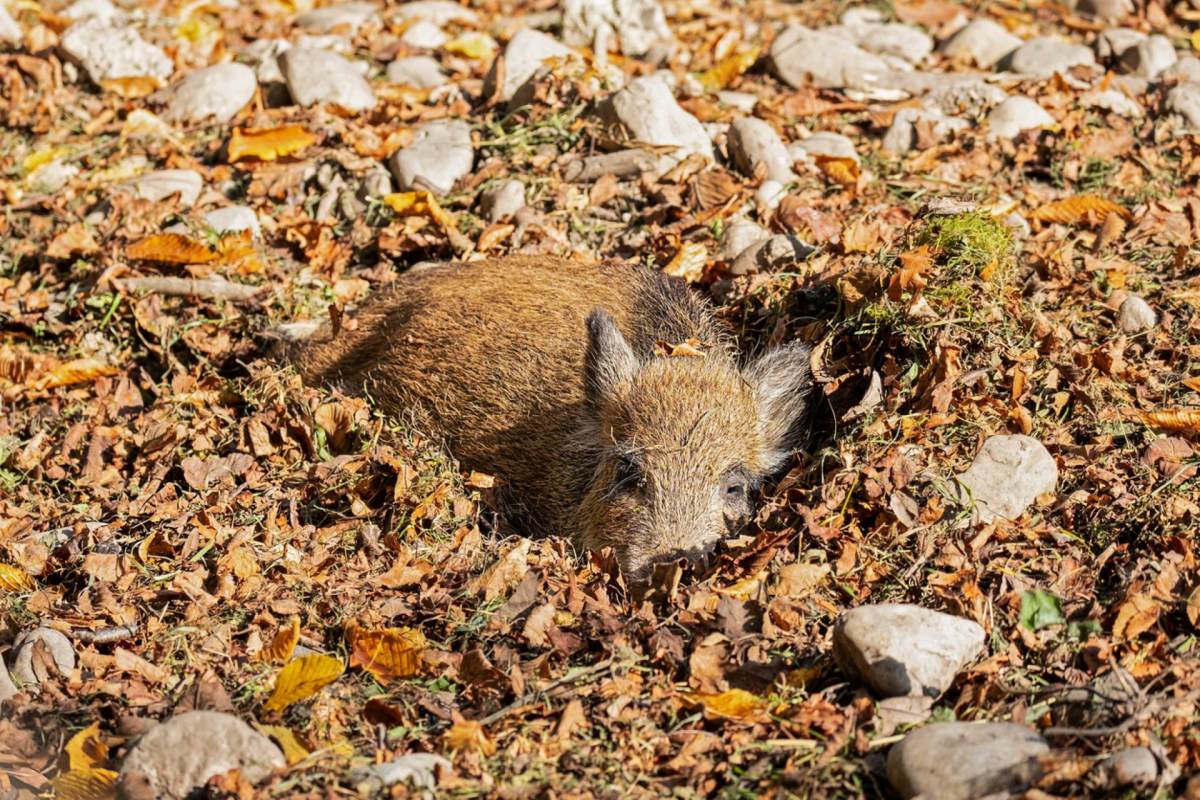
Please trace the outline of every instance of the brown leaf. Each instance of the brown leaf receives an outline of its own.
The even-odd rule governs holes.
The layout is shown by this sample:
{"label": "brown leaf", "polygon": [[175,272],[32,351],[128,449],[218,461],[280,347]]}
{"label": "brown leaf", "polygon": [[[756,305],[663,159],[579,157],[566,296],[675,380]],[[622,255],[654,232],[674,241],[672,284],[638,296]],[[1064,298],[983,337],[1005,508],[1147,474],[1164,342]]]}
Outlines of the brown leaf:
{"label": "brown leaf", "polygon": [[421,631],[410,628],[396,628],[366,629],[354,623],[348,628],[347,635],[351,650],[350,657],[350,666],[362,667],[382,683],[413,677],[419,673],[421,668],[421,655],[426,646],[426,639]]}
{"label": "brown leaf", "polygon": [[173,264],[204,264],[216,261],[219,257],[219,253],[201,242],[182,234],[172,233],[155,234],[128,245],[125,249],[125,254],[128,259]]}
{"label": "brown leaf", "polygon": [[1200,407],[1191,408],[1166,409],[1150,411],[1140,411],[1136,412],[1143,422],[1152,427],[1173,432],[1181,432],[1200,433]]}
{"label": "brown leaf", "polygon": [[1144,593],[1137,593],[1124,602],[1118,611],[1117,617],[1113,625],[1112,635],[1116,639],[1133,639],[1148,630],[1155,625],[1162,610],[1161,605],[1149,595]]}
{"label": "brown leaf", "polygon": [[58,259],[64,259],[82,255],[90,255],[100,250],[99,246],[88,229],[79,222],[66,228],[54,238],[46,248],[46,255],[51,258]]}
{"label": "brown leaf", "polygon": [[855,187],[860,176],[860,168],[858,162],[851,158],[835,156],[817,155],[815,159],[817,166],[830,182],[836,183],[848,188]]}
{"label": "brown leaf", "polygon": [[1126,220],[1130,219],[1132,215],[1120,205],[1108,199],[1093,195],[1077,195],[1043,205],[1030,213],[1027,217],[1032,220],[1065,224],[1086,224],[1093,225],[1101,223],[1112,213]]}
{"label": "brown leaf", "polygon": [[256,660],[280,664],[286,663],[291,657],[300,638],[300,621],[298,616],[292,616],[289,624],[278,631],[267,646],[262,649],[257,655]]}

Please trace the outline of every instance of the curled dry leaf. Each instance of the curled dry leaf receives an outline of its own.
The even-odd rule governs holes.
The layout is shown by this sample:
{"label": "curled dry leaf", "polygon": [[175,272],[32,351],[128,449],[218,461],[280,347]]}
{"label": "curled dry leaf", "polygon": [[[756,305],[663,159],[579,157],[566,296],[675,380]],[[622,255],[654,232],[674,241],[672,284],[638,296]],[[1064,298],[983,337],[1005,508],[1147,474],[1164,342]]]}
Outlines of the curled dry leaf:
{"label": "curled dry leaf", "polygon": [[769,706],[766,700],[745,690],[733,688],[719,693],[688,693],[681,696],[690,705],[702,707],[707,716],[744,721],[758,720],[765,716]]}
{"label": "curled dry leaf", "polygon": [[748,50],[736,53],[723,59],[711,68],[701,73],[697,78],[706,91],[716,92],[725,88],[753,65],[757,60],[760,52],[759,48],[755,47]]}
{"label": "curled dry leaf", "polygon": [[128,259],[173,264],[204,264],[216,261],[219,257],[219,253],[201,242],[182,234],[172,233],[163,233],[149,236],[132,243],[125,248],[125,254]]}
{"label": "curled dry leaf", "polygon": [[383,683],[413,677],[419,673],[421,666],[421,656],[426,646],[425,636],[418,629],[402,628],[364,629],[356,624],[349,627],[347,634],[351,649],[350,666],[362,667]]}
{"label": "curled dry leaf", "polygon": [[120,370],[95,358],[81,358],[59,364],[44,374],[31,381],[26,381],[29,388],[39,391],[92,381],[98,378],[117,374]]}
{"label": "curled dry leaf", "polygon": [[137,99],[145,97],[162,88],[162,83],[158,78],[151,76],[131,76],[108,79],[101,81],[100,85],[103,90],[116,95],[124,99]]}
{"label": "curled dry leaf", "polygon": [[275,687],[264,708],[269,711],[281,711],[296,702],[312,696],[326,686],[339,678],[344,671],[344,666],[340,660],[326,655],[315,654],[293,660],[284,667],[277,677]]}
{"label": "curled dry leaf", "polygon": [[108,748],[100,736],[99,731],[99,723],[96,722],[75,734],[68,742],[65,749],[70,770],[91,770],[106,767],[108,762]]}
{"label": "curled dry leaf", "polygon": [[300,153],[316,142],[318,138],[302,127],[295,124],[266,129],[235,129],[230,139],[227,149],[228,161],[232,163],[249,159],[256,159],[260,161],[273,161],[279,158]]}
{"label": "curled dry leaf", "polygon": [[688,242],[683,244],[668,264],[663,267],[663,272],[669,275],[682,278],[691,283],[699,281],[703,274],[704,268],[707,262],[708,254],[706,247],[702,244],[697,242]]}
{"label": "curled dry leaf", "polygon": [[5,563],[0,563],[0,590],[11,592],[23,592],[32,590],[35,586],[35,582],[32,576],[19,567]]}
{"label": "curled dry leaf", "polygon": [[1173,432],[1183,432],[1200,433],[1200,407],[1194,408],[1167,409],[1136,412],[1138,417],[1146,424],[1152,427]]}
{"label": "curled dry leaf", "polygon": [[267,646],[257,654],[257,660],[282,664],[287,662],[291,657],[300,638],[300,621],[298,616],[293,616],[289,624],[278,631]]}
{"label": "curled dry leaf", "polygon": [[59,800],[116,800],[116,783],[117,773],[111,770],[95,768],[93,769],[72,769],[58,776],[51,781],[55,797]]}
{"label": "curled dry leaf", "polygon": [[399,216],[424,216],[429,218],[446,230],[458,230],[454,218],[439,205],[435,197],[429,191],[409,191],[411,192],[391,193],[383,197],[383,202],[387,205]]}
{"label": "curled dry leaf", "polygon": [[856,186],[861,173],[859,163],[852,158],[833,156],[817,155],[815,160],[818,167],[828,180],[848,188]]}
{"label": "curled dry leaf", "polygon": [[1110,200],[1094,195],[1077,195],[1043,205],[1030,213],[1027,217],[1032,220],[1064,224],[1078,224],[1082,223],[1092,225],[1101,224],[1112,213],[1128,221],[1132,216],[1125,208]]}
{"label": "curled dry leaf", "polygon": [[459,720],[444,734],[444,741],[447,748],[451,750],[462,750],[478,752],[486,757],[494,755],[497,748],[495,743],[487,735],[483,727],[479,722],[471,720]]}
{"label": "curled dry leaf", "polygon": [[295,765],[309,756],[310,752],[306,746],[300,741],[296,733],[286,726],[269,725],[256,723],[255,726],[260,732],[274,740],[280,747],[289,766]]}

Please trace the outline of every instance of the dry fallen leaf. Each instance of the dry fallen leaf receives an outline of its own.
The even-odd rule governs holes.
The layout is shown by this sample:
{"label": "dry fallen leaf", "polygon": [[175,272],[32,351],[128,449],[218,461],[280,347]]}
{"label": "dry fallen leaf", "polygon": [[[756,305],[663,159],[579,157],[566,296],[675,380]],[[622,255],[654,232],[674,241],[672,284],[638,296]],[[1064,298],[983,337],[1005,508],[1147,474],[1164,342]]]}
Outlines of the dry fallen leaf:
{"label": "dry fallen leaf", "polygon": [[1146,594],[1136,594],[1123,603],[1113,624],[1112,634],[1115,639],[1133,639],[1153,627],[1157,621],[1162,609],[1160,603]]}
{"label": "dry fallen leaf", "polygon": [[701,73],[697,78],[706,91],[716,92],[726,88],[732,81],[754,65],[758,58],[760,50],[756,47],[736,53],[723,59],[711,68]]}
{"label": "dry fallen leaf", "polygon": [[716,694],[704,693],[688,693],[683,695],[684,700],[690,704],[702,706],[706,714],[716,717],[744,721],[758,720],[764,717],[769,706],[766,700],[745,690],[733,688]]}
{"label": "dry fallen leaf", "polygon": [[447,748],[451,750],[462,750],[478,752],[486,757],[494,755],[497,748],[495,743],[488,736],[480,723],[472,720],[459,720],[444,734],[444,741]]}
{"label": "dry fallen leaf", "polygon": [[445,230],[457,230],[454,218],[439,205],[435,197],[429,191],[409,191],[411,192],[393,193],[383,196],[383,202],[387,205],[399,216],[424,216],[430,218]]}
{"label": "dry fallen leaf", "polygon": [[696,242],[688,242],[683,244],[668,264],[664,266],[662,271],[668,275],[685,279],[690,283],[698,282],[702,276],[708,257],[707,249],[703,244]]}
{"label": "dry fallen leaf", "polygon": [[117,374],[120,370],[97,359],[89,358],[81,358],[59,364],[34,380],[26,382],[29,388],[39,391],[92,381],[98,378]]}
{"label": "dry fallen leaf", "polygon": [[295,765],[309,756],[310,752],[300,741],[294,731],[285,726],[268,725],[255,723],[255,727],[262,733],[273,739],[280,747],[289,766]]}
{"label": "dry fallen leaf", "polygon": [[1110,214],[1115,214],[1128,221],[1132,215],[1120,205],[1108,199],[1093,195],[1077,195],[1043,205],[1031,212],[1027,217],[1032,220],[1065,224],[1076,224],[1083,223],[1091,225],[1102,224]]}
{"label": "dry fallen leaf", "polygon": [[64,749],[68,759],[69,770],[89,770],[106,767],[108,760],[108,747],[99,736],[99,723],[96,722],[75,734],[68,742]]}
{"label": "dry fallen leaf", "polygon": [[58,776],[51,781],[56,800],[115,800],[117,772],[106,769],[73,769]]}
{"label": "dry fallen leaf", "polygon": [[317,138],[303,127],[296,125],[287,125],[279,127],[266,129],[235,129],[227,146],[228,162],[233,163],[252,158],[262,161],[273,161],[279,158],[300,153],[316,142]]}
{"label": "dry fallen leaf", "polygon": [[404,628],[365,629],[357,625],[351,625],[348,631],[348,638],[351,649],[350,666],[362,667],[383,683],[411,677],[419,673],[421,666],[421,655],[426,646],[425,636],[419,630]]}
{"label": "dry fallen leaf", "polygon": [[162,83],[158,78],[151,76],[132,76],[108,79],[100,82],[101,88],[108,92],[115,94],[124,99],[137,99],[145,97],[162,88]]}
{"label": "dry fallen leaf", "polygon": [[174,233],[163,233],[149,236],[132,243],[125,248],[125,254],[128,259],[173,264],[204,264],[216,261],[220,255],[204,243],[182,234]]}
{"label": "dry fallen leaf", "polygon": [[311,697],[327,685],[338,679],[344,671],[344,666],[340,660],[326,655],[314,654],[293,660],[282,669],[276,679],[275,688],[263,708],[269,711],[281,711],[296,702]]}
{"label": "dry fallen leaf", "polygon": [[35,586],[35,582],[32,576],[19,567],[10,564],[0,563],[0,590],[11,592],[23,592],[32,590]]}
{"label": "dry fallen leaf", "polygon": [[1137,412],[1138,417],[1146,424],[1152,427],[1173,432],[1185,432],[1200,433],[1200,407],[1195,408],[1189,408],[1167,409]]}
{"label": "dry fallen leaf", "polygon": [[832,156],[816,155],[815,161],[819,169],[831,182],[836,183],[848,188],[856,186],[861,173],[859,163],[852,158]]}
{"label": "dry fallen leaf", "polygon": [[300,621],[298,616],[292,616],[289,625],[280,629],[272,639],[270,643],[257,654],[257,660],[281,664],[288,662],[291,657],[300,637]]}

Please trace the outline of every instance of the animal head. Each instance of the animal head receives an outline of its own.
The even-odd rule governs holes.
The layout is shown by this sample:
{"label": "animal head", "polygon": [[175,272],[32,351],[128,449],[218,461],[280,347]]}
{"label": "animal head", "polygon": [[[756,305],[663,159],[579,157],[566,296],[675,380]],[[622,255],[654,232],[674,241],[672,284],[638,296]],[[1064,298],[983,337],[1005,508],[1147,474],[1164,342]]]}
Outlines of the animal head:
{"label": "animal head", "polygon": [[598,436],[599,463],[581,508],[581,543],[592,549],[613,547],[627,575],[642,579],[656,562],[704,556],[722,538],[741,527],[752,513],[752,498],[760,482],[783,466],[800,437],[811,387],[808,349],[798,344],[771,351],[743,369],[722,353],[639,359],[607,312],[597,309],[589,316],[585,374],[588,407],[596,425],[586,434]]}

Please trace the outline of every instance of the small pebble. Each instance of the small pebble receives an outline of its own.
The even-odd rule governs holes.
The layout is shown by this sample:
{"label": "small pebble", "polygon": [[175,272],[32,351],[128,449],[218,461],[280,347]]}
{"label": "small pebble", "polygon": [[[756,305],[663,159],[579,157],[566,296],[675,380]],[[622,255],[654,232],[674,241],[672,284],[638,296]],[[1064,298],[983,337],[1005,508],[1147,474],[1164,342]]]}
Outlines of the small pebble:
{"label": "small pebble", "polygon": [[1135,787],[1147,787],[1158,781],[1159,767],[1158,762],[1151,750],[1145,747],[1134,747],[1122,750],[1109,757],[1104,763],[1112,788]]}
{"label": "small pebble", "polygon": [[425,123],[416,130],[412,144],[395,152],[388,163],[402,191],[425,188],[439,195],[447,194],[452,190],[456,182],[470,172],[474,161],[474,154],[469,125],[462,119],[443,119]]}
{"label": "small pebble", "polygon": [[1011,96],[992,110],[986,119],[991,137],[1013,139],[1025,130],[1049,128],[1055,124],[1054,118],[1034,100],[1023,96]]}
{"label": "small pebble", "polygon": [[960,502],[973,504],[981,522],[988,523],[999,517],[1010,520],[1018,519],[1039,495],[1053,492],[1057,486],[1058,469],[1055,460],[1039,441],[1027,435],[992,435],[984,443],[970,468],[958,476]]}
{"label": "small pebble", "polygon": [[755,117],[746,117],[732,122],[728,134],[728,143],[730,154],[740,170],[749,177],[754,177],[757,169],[761,163],[767,177],[783,184],[796,180],[791,167],[792,159],[779,135],[769,123]]}
{"label": "small pebble", "polygon": [[374,94],[359,68],[354,63],[335,53],[325,50],[302,48],[293,48],[278,56],[279,67],[294,102],[302,106],[309,106],[330,101],[351,111],[361,111],[374,107],[376,100]]}
{"label": "small pebble", "polygon": [[9,671],[13,682],[22,687],[36,687],[50,677],[42,672],[38,663],[34,658],[35,648],[39,645],[47,650],[59,672],[64,675],[68,675],[75,669],[76,657],[72,643],[69,638],[57,630],[47,627],[41,627],[18,636],[14,643],[14,654]]}
{"label": "small pebble", "polygon": [[257,78],[253,69],[245,65],[236,63],[223,63],[199,70],[189,75],[168,90],[169,100],[163,118],[170,122],[195,122],[212,119],[218,122],[228,122],[252,99],[257,86]]}
{"label": "small pebble", "polygon": [[296,17],[295,22],[297,26],[312,32],[325,33],[337,28],[347,28],[351,33],[367,22],[379,17],[379,7],[371,2],[349,2],[316,9],[304,13]]}
{"label": "small pebble", "polygon": [[490,188],[482,193],[480,199],[480,211],[489,222],[495,223],[512,216],[518,211],[525,206],[525,186],[517,179],[507,179]]}
{"label": "small pebble", "polygon": [[771,234],[760,225],[752,221],[744,219],[738,219],[730,223],[725,229],[721,241],[721,257],[727,261],[731,261],[750,247],[770,238]]}
{"label": "small pebble", "polygon": [[[498,97],[506,102],[512,99],[518,92],[537,72],[547,59],[572,57],[575,52],[547,34],[533,29],[522,29],[509,42],[505,48],[503,64],[503,81],[498,90]],[[484,92],[488,97],[497,92],[496,83],[501,62],[495,61],[485,81]]]}
{"label": "small pebble", "polygon": [[203,188],[203,180],[200,174],[193,170],[181,169],[167,169],[147,172],[119,186],[131,192],[136,196],[155,203],[177,194],[182,204],[188,206],[195,204]]}
{"label": "small pebble", "polygon": [[1075,66],[1095,64],[1095,55],[1091,48],[1052,37],[1036,37],[1025,42],[1001,61],[1000,66],[1008,71],[1035,76],[1049,76],[1057,72],[1063,72]]}
{"label": "small pebble", "polygon": [[174,66],[170,58],[159,48],[145,41],[135,29],[112,24],[100,18],[90,18],[74,24],[64,32],[60,44],[63,51],[86,70],[92,81],[97,84],[110,79],[133,77],[152,77],[165,82],[172,74]]}
{"label": "small pebble", "polygon": [[1021,46],[1022,40],[994,21],[986,18],[977,18],[965,26],[942,44],[939,50],[951,58],[967,60],[983,70],[992,67]]}
{"label": "small pebble", "polygon": [[1152,79],[1176,63],[1177,57],[1174,47],[1167,37],[1160,35],[1152,35],[1126,50],[1120,57],[1121,66],[1134,76]]}
{"label": "small pebble", "polygon": [[387,80],[392,83],[423,89],[434,88],[446,84],[448,80],[447,76],[436,59],[426,56],[416,56],[394,60],[389,64],[386,73]]}
{"label": "small pebble", "polygon": [[1145,300],[1136,294],[1129,294],[1121,304],[1118,313],[1119,326],[1122,332],[1129,334],[1137,334],[1155,327],[1158,321],[1157,314]]}
{"label": "small pebble", "polygon": [[658,74],[633,79],[627,86],[616,92],[602,105],[601,115],[609,124],[618,123],[626,129],[632,139],[652,145],[675,146],[670,158],[677,161],[696,152],[712,160],[713,154],[712,145],[706,130],[695,117],[680,107],[666,82]]}

